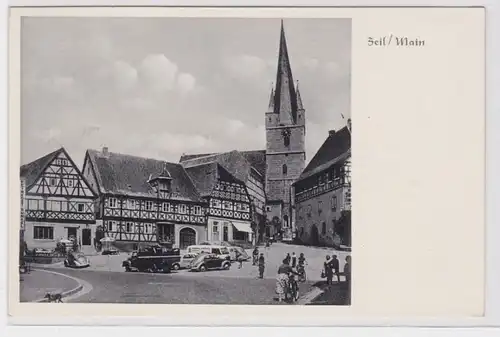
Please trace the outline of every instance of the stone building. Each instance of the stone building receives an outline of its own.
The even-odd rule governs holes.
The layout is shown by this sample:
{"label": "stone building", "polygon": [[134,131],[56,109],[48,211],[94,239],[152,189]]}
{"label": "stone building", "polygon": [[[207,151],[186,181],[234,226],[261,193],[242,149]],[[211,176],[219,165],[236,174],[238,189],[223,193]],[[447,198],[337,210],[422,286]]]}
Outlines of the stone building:
{"label": "stone building", "polygon": [[350,244],[350,224],[351,190],[350,170],[351,166],[351,136],[350,125],[335,132],[333,129],[294,185],[295,217],[297,239],[306,244],[318,246],[330,246],[342,244]]}
{"label": "stone building", "polygon": [[284,240],[291,240],[294,232],[292,218],[292,203],[291,186],[299,177],[304,169],[306,157],[305,152],[305,111],[303,107],[298,85],[295,88],[290,63],[283,24],[282,23],[281,31],[276,81],[276,85],[271,94],[268,109],[265,115],[266,139],[266,195],[267,199],[266,212],[268,221],[279,220]]}

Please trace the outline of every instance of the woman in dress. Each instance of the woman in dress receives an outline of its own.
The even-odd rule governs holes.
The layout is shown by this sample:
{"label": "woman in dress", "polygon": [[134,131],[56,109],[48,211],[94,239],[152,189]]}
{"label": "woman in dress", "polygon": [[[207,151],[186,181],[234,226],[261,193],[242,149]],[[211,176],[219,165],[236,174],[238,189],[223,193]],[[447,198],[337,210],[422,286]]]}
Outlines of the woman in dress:
{"label": "woman in dress", "polygon": [[276,283],[276,291],[278,295],[278,301],[281,302],[286,299],[286,295],[289,279],[289,275],[292,274],[298,274],[294,272],[292,268],[289,264],[288,259],[284,259],[278,270],[278,273]]}

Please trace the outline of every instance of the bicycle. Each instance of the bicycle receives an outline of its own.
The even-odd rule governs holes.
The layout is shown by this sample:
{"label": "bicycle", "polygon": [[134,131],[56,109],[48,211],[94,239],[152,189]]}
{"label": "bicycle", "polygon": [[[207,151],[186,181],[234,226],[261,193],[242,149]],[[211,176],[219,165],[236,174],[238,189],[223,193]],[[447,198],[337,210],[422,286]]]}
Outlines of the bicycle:
{"label": "bicycle", "polygon": [[298,277],[298,281],[303,283],[304,282],[307,280],[307,277],[304,265],[299,264],[297,268]]}
{"label": "bicycle", "polygon": [[286,296],[285,297],[286,300],[290,300],[293,302],[297,301],[299,297],[299,287],[297,282],[295,279],[294,275],[291,275],[287,284]]}

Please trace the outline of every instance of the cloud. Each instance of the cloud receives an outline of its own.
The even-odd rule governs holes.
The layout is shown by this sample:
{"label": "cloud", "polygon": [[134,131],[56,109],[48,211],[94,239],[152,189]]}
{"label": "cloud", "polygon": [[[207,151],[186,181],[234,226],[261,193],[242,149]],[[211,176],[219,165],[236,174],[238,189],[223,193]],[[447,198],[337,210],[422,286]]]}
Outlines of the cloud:
{"label": "cloud", "polygon": [[232,119],[227,121],[227,131],[229,134],[230,135],[235,135],[242,130],[245,126],[245,124],[241,121]]}
{"label": "cloud", "polygon": [[120,90],[127,91],[131,89],[136,85],[138,77],[138,73],[136,69],[127,63],[123,61],[115,61],[112,66],[112,77],[116,88]]}
{"label": "cloud", "polygon": [[144,80],[145,84],[149,86],[154,92],[162,92],[170,90],[174,87],[176,77],[178,69],[177,65],[171,61],[163,54],[151,54],[144,58],[144,59],[139,67],[139,77]]}
{"label": "cloud", "polygon": [[196,84],[196,80],[194,76],[188,73],[180,73],[177,79],[177,86],[179,90],[182,94],[186,94],[194,89]]}
{"label": "cloud", "polygon": [[316,70],[319,64],[319,62],[317,59],[313,58],[309,58],[303,61],[303,66],[308,69],[311,70]]}
{"label": "cloud", "polygon": [[269,63],[262,59],[258,57],[251,55],[242,54],[235,57],[229,57],[225,59],[224,65],[226,69],[232,77],[238,79],[247,81],[250,80],[260,79],[264,76],[268,76],[267,71],[269,67]]}
{"label": "cloud", "polygon": [[39,80],[38,84],[44,89],[51,92],[56,93],[66,93],[72,89],[76,81],[72,77],[66,76],[53,76],[45,78]]}

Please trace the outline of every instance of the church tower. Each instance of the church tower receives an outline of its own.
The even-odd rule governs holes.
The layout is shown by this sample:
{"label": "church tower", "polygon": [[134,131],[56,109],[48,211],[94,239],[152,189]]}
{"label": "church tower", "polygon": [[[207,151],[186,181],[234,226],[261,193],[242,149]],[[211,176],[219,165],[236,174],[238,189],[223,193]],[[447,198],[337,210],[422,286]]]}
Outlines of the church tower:
{"label": "church tower", "polygon": [[303,107],[298,85],[294,84],[288,53],[283,23],[281,21],[281,31],[276,80],[275,86],[271,91],[268,109],[265,115],[266,137],[266,189],[267,203],[266,208],[268,221],[278,218],[281,222],[284,238],[291,238],[292,232],[291,224],[292,214],[292,200],[291,185],[300,175],[305,167],[305,111]]}

